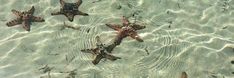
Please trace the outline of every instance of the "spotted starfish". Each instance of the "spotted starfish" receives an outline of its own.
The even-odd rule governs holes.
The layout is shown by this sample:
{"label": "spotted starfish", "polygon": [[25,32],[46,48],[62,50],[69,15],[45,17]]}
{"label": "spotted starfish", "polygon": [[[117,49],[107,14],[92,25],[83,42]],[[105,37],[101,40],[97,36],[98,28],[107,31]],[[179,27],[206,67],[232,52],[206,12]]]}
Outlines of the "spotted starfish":
{"label": "spotted starfish", "polygon": [[146,26],[142,26],[134,23],[130,23],[128,19],[124,16],[122,18],[122,25],[116,24],[106,24],[106,26],[107,26],[117,31],[118,31],[118,33],[116,37],[115,36],[114,44],[116,45],[120,45],[121,42],[123,38],[127,37],[128,36],[129,36],[134,39],[135,39],[140,42],[144,42],[143,41],[139,36],[136,31],[139,30],[146,28],[144,27]]}
{"label": "spotted starfish", "polygon": [[30,28],[31,22],[44,22],[45,20],[43,18],[39,17],[33,16],[33,14],[35,10],[34,6],[32,6],[32,8],[30,10],[22,12],[12,9],[14,10],[12,10],[13,14],[14,14],[18,17],[17,18],[11,21],[6,23],[7,26],[10,27],[20,24],[23,24],[23,28],[27,31],[30,31]]}
{"label": "spotted starfish", "polygon": [[121,58],[119,57],[118,57],[111,55],[109,50],[108,49],[112,47],[107,46],[109,47],[105,47],[105,44],[102,44],[99,37],[97,35],[96,39],[97,41],[96,46],[98,47],[91,49],[84,49],[80,51],[87,53],[90,53],[94,55],[95,55],[95,59],[91,62],[95,65],[99,63],[101,59],[105,58],[111,60],[112,61],[114,61]]}
{"label": "spotted starfish", "polygon": [[82,0],[79,0],[75,3],[66,3],[62,0],[60,0],[61,8],[59,12],[51,13],[51,15],[65,15],[68,19],[68,20],[72,22],[74,18],[75,15],[79,15],[88,16],[88,14],[83,12],[79,11],[79,7],[82,3]]}

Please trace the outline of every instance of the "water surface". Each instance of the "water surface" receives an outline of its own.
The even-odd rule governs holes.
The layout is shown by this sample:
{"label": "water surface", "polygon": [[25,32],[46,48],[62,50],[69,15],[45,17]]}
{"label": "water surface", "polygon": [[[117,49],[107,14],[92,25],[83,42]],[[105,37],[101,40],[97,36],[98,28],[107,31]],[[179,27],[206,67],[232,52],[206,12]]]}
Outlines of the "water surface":
{"label": "water surface", "polygon": [[[182,72],[184,71],[188,74],[188,78],[234,78],[234,65],[230,63],[234,58],[234,4],[234,0],[100,0],[94,3],[92,2],[96,0],[83,0],[80,10],[89,14],[91,16],[75,16],[74,22],[69,22],[65,16],[51,16],[50,13],[58,11],[60,7],[59,0],[0,0],[0,55],[0,78],[49,78],[48,74],[39,69],[46,65],[53,68],[50,72],[51,78],[64,78],[68,76],[68,73],[60,73],[77,69],[75,77],[78,78],[179,78]],[[95,37],[100,36],[103,43],[110,44],[116,33],[115,31],[105,26],[105,23],[121,23],[120,18],[127,15],[132,23],[136,17],[138,23],[146,25],[145,29],[138,31],[139,35],[145,40],[141,43],[129,38],[125,38],[120,46],[116,47],[113,52],[113,55],[123,58],[114,62],[107,60],[103,60],[97,65],[93,65],[91,62],[94,56],[79,51],[82,49],[95,47]],[[30,9],[33,5],[36,10],[34,15],[43,17],[46,21],[42,23],[32,23],[30,33],[24,30],[21,25],[19,25],[12,27],[7,27],[5,23],[15,18],[15,16],[11,13],[11,9],[14,9],[22,11]],[[76,27],[80,27],[80,31],[62,27],[64,22],[69,25]],[[67,2],[76,2],[76,0],[64,0]],[[145,48],[149,51],[149,55],[145,52]],[[134,14],[136,15],[130,18]]]}

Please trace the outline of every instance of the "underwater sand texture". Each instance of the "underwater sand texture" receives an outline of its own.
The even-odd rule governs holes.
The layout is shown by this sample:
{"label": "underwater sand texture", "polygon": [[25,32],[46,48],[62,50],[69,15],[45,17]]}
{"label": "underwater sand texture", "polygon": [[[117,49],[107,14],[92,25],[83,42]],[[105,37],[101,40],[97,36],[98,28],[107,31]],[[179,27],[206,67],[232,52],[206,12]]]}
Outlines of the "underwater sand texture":
{"label": "underwater sand texture", "polygon": [[[234,78],[234,65],[230,63],[234,58],[234,0],[100,0],[94,3],[92,2],[97,0],[83,0],[83,4],[80,6],[80,10],[91,15],[86,17],[82,16],[75,16],[74,21],[70,23],[65,16],[51,16],[50,14],[59,10],[60,7],[59,0],[0,0],[0,74],[0,78],[49,78],[48,73],[49,72],[51,78],[63,78],[71,76],[68,72],[76,69],[74,77],[77,78],[179,78],[182,72],[186,72],[189,78]],[[127,16],[134,16],[130,18],[130,21],[134,22],[134,17],[137,19],[137,23],[146,25],[145,29],[138,31],[139,35],[143,38],[144,42],[140,43],[133,39],[129,38],[125,38],[121,44],[121,45],[115,48],[112,54],[122,58],[116,61],[102,60],[98,65],[94,65],[90,62],[95,58],[91,54],[83,53],[79,50],[83,49],[95,47],[95,37],[100,36],[103,43],[110,44],[116,33],[115,31],[105,26],[105,23],[121,23],[120,19],[122,15]],[[46,21],[42,23],[32,23],[30,32],[25,31],[20,25],[12,27],[7,27],[5,23],[15,18],[10,9],[14,9],[22,11],[30,9],[32,5],[36,8],[34,15],[43,17]],[[80,30],[76,30],[64,27],[63,26],[64,21],[69,25],[76,27],[80,27]],[[47,65],[51,69],[50,71],[42,69],[40,69]],[[67,2],[76,2],[76,0],[64,0]],[[147,49],[149,54],[144,50]]]}

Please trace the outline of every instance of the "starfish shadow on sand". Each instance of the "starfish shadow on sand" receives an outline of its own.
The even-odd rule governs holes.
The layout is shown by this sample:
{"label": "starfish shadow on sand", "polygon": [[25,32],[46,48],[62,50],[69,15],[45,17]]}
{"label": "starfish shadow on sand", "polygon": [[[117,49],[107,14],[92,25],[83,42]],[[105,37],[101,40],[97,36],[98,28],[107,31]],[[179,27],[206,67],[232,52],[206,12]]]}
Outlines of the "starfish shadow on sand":
{"label": "starfish shadow on sand", "polygon": [[127,38],[125,37],[129,36],[134,39],[135,39],[140,42],[144,42],[143,41],[137,33],[137,32],[135,31],[140,30],[145,28],[145,26],[139,25],[135,23],[130,23],[128,19],[124,16],[122,18],[122,25],[116,24],[106,24],[106,26],[107,26],[117,31],[118,31],[118,33],[114,40],[114,44],[112,45],[120,45],[121,42],[123,38]]}
{"label": "starfish shadow on sand", "polygon": [[64,0],[60,0],[61,7],[59,12],[51,13],[51,15],[65,15],[71,23],[74,19],[74,16],[77,15],[88,16],[88,14],[83,12],[79,11],[79,8],[82,3],[82,0],[79,0],[75,3],[65,3]]}
{"label": "starfish shadow on sand", "polygon": [[27,31],[30,31],[30,26],[32,22],[44,22],[45,20],[43,18],[39,17],[33,16],[35,9],[33,5],[32,8],[30,10],[22,12],[12,9],[14,10],[12,10],[13,14],[17,16],[17,18],[11,21],[6,23],[7,26],[10,27],[20,24],[23,24],[23,28]]}
{"label": "starfish shadow on sand", "polygon": [[99,63],[101,59],[105,58],[110,60],[113,61],[117,60],[118,59],[122,59],[119,57],[117,57],[110,54],[113,49],[115,46],[113,47],[107,46],[106,48],[105,44],[102,44],[100,40],[99,36],[96,37],[97,43],[96,44],[96,48],[88,49],[84,49],[80,51],[87,53],[90,53],[94,55],[95,55],[95,59],[91,62],[95,65]]}

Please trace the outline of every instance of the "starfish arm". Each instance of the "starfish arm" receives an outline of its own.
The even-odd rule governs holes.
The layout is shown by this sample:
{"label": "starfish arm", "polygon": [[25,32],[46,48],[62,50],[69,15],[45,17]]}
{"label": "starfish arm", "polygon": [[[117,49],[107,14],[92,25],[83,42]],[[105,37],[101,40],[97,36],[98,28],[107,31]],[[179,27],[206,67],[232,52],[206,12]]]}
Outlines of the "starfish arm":
{"label": "starfish arm", "polygon": [[106,58],[112,61],[114,61],[118,59],[122,59],[119,57],[118,57],[108,54],[106,54],[105,57]]}
{"label": "starfish arm", "polygon": [[89,14],[79,11],[75,14],[77,15],[88,16],[89,16]]}
{"label": "starfish arm", "polygon": [[14,14],[17,16],[21,16],[22,14],[23,13],[14,9],[11,10],[13,13]]}
{"label": "starfish arm", "polygon": [[122,43],[123,38],[125,38],[127,36],[120,33],[115,37],[114,42],[115,45],[120,45],[121,41]]}
{"label": "starfish arm", "polygon": [[60,3],[63,7],[65,3],[65,1],[64,0],[60,0]]}
{"label": "starfish arm", "polygon": [[93,48],[95,49],[82,49],[81,52],[88,53],[90,53],[94,55],[98,54],[98,50],[100,49],[97,48]]}
{"label": "starfish arm", "polygon": [[122,20],[123,26],[128,26],[130,23],[128,19],[124,16],[123,15]]}
{"label": "starfish arm", "polygon": [[11,21],[6,23],[7,26],[9,27],[17,25],[17,24],[21,24],[22,22],[21,23],[20,19],[15,19]]}
{"label": "starfish arm", "polygon": [[113,50],[117,45],[115,44],[111,44],[106,47],[105,48],[108,53],[111,53]]}
{"label": "starfish arm", "polygon": [[42,19],[44,18],[38,17],[33,16],[32,19],[33,22],[44,22],[46,20]]}
{"label": "starfish arm", "polygon": [[78,0],[76,3],[78,7],[82,4],[83,1],[82,0]]}
{"label": "starfish arm", "polygon": [[51,15],[60,15],[64,13],[61,12],[53,12],[55,13],[51,13]]}
{"label": "starfish arm", "polygon": [[92,62],[94,65],[98,64],[103,57],[101,54],[98,54]]}
{"label": "starfish arm", "polygon": [[92,53],[93,51],[93,49],[82,49],[81,52],[88,53]]}
{"label": "starfish arm", "polygon": [[187,78],[187,73],[186,72],[182,72],[181,78]]}
{"label": "starfish arm", "polygon": [[116,24],[104,24],[107,26],[117,31],[119,31],[121,28],[121,26]]}
{"label": "starfish arm", "polygon": [[129,35],[131,38],[135,39],[140,42],[143,42],[143,38],[142,40],[139,35],[138,36],[137,32],[130,32]]}
{"label": "starfish arm", "polygon": [[140,25],[135,24],[131,27],[136,30],[140,30],[145,28],[147,27],[143,26]]}
{"label": "starfish arm", "polygon": [[30,22],[28,21],[23,21],[22,24],[23,24],[23,28],[27,31],[30,31]]}
{"label": "starfish arm", "polygon": [[74,16],[76,15],[72,14],[67,14],[69,13],[65,14],[65,15],[68,19],[71,23],[74,19]]}
{"label": "starfish arm", "polygon": [[33,14],[35,10],[34,6],[32,6],[30,10],[27,11],[31,14]]}

